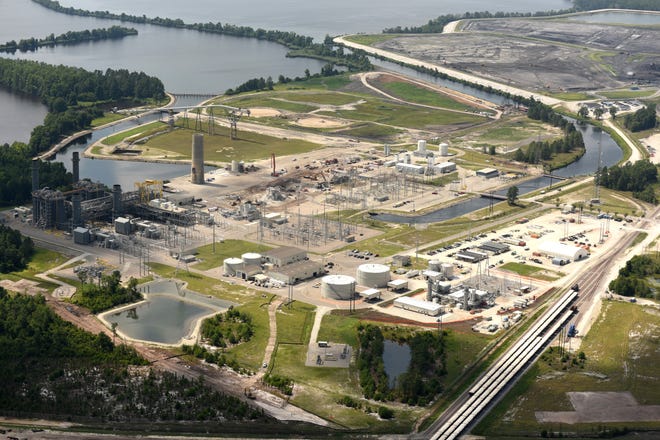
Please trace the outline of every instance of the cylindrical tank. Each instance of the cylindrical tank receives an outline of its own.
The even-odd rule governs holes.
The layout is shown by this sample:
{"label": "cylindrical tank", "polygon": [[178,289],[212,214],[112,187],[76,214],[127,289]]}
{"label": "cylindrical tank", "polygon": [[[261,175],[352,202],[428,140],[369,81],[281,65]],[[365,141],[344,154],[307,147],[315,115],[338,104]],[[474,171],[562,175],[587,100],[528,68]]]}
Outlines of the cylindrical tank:
{"label": "cylindrical tank", "polygon": [[196,184],[204,184],[204,154],[203,135],[200,133],[194,133],[192,137],[191,183]]}
{"label": "cylindrical tank", "polygon": [[356,282],[354,278],[346,275],[328,275],[322,278],[321,288],[322,296],[325,298],[345,300],[350,299],[355,295],[355,290]]}
{"label": "cylindrical tank", "polygon": [[223,261],[223,265],[224,273],[232,276],[236,275],[237,269],[242,269],[245,264],[241,258],[235,258],[231,257],[233,258],[228,258]]}
{"label": "cylindrical tank", "polygon": [[385,144],[384,147],[384,154],[385,156],[389,156],[391,151],[391,148],[389,144]]}
{"label": "cylindrical tank", "polygon": [[239,173],[243,173],[245,170],[245,165],[244,161],[239,161],[238,164],[238,171]]}
{"label": "cylindrical tank", "polygon": [[245,253],[241,255],[241,259],[243,260],[246,265],[261,265],[262,259],[262,258],[261,254],[255,253]]}
{"label": "cylindrical tank", "polygon": [[231,172],[237,173],[239,172],[239,168],[238,161],[236,160],[232,160],[231,165]]}
{"label": "cylindrical tank", "polygon": [[79,162],[80,164],[79,152],[76,151],[72,153],[72,169],[73,183],[75,183],[79,182]]}
{"label": "cylindrical tank", "polygon": [[420,152],[426,152],[426,140],[419,140],[417,144],[417,151]]}
{"label": "cylindrical tank", "polygon": [[359,285],[373,288],[382,287],[386,287],[391,278],[389,267],[381,264],[361,264],[357,270],[357,281]]}
{"label": "cylindrical tank", "polygon": [[446,143],[443,143],[439,144],[439,152],[441,156],[448,156],[448,146],[450,146]]}
{"label": "cylindrical tank", "polygon": [[441,272],[441,264],[439,260],[429,260],[428,265],[428,269],[432,271]]}
{"label": "cylindrical tank", "polygon": [[448,279],[453,277],[453,271],[454,269],[453,264],[449,263],[442,263],[441,268],[441,273],[442,273],[444,277]]}

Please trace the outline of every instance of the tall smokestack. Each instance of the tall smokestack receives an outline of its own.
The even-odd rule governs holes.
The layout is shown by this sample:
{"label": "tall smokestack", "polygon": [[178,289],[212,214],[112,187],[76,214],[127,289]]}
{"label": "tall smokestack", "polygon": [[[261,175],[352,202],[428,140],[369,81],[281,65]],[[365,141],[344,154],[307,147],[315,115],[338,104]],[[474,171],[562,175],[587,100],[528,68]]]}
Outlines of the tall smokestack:
{"label": "tall smokestack", "polygon": [[73,152],[72,157],[72,165],[73,183],[75,183],[79,182],[79,162],[80,164],[79,152],[75,151],[77,152]]}
{"label": "tall smokestack", "polygon": [[196,184],[204,184],[204,168],[203,135],[199,133],[194,133],[192,139],[192,150],[191,173],[191,183]]}
{"label": "tall smokestack", "polygon": [[72,216],[73,228],[77,227],[82,226],[82,217],[81,200],[81,196],[78,192],[72,195]]}
{"label": "tall smokestack", "polygon": [[112,191],[112,218],[113,220],[123,214],[122,197],[122,189],[120,184],[114,184]]}
{"label": "tall smokestack", "polygon": [[39,173],[40,159],[33,159],[32,162],[32,191],[36,191],[39,190]]}

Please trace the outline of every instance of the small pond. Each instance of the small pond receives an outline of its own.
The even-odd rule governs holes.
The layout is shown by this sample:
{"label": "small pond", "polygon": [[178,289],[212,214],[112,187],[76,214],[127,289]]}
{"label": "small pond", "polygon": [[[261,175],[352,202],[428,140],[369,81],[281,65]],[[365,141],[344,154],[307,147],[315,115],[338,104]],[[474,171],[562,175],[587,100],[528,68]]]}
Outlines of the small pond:
{"label": "small pond", "polygon": [[117,324],[116,330],[119,335],[132,339],[161,344],[174,345],[184,343],[191,344],[195,342],[200,323],[203,318],[228,309],[233,303],[202,295],[185,289],[173,281],[166,280],[154,282],[139,286],[139,290],[145,294],[146,301],[126,306],[103,313],[100,317],[107,325]]}
{"label": "small pond", "polygon": [[394,388],[397,382],[398,377],[407,371],[411,360],[411,352],[410,347],[406,344],[400,344],[396,342],[388,340],[384,340],[384,346],[383,359],[385,371],[388,375],[389,385],[390,388]]}

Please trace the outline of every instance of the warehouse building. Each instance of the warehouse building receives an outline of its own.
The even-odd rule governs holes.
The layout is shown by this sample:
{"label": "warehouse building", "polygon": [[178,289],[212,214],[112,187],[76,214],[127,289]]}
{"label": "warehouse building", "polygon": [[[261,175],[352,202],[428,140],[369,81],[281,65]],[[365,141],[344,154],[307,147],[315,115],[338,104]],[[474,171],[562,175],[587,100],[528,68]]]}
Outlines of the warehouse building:
{"label": "warehouse building", "polygon": [[285,266],[297,262],[307,260],[307,255],[306,251],[298,248],[285,246],[269,250],[263,253],[263,256],[267,262],[272,264],[277,267]]}
{"label": "warehouse building", "polygon": [[394,306],[407,310],[431,316],[436,316],[441,314],[442,309],[442,305],[433,302],[414,299],[409,297],[401,297],[394,300]]}
{"label": "warehouse building", "polygon": [[497,177],[499,175],[499,171],[497,169],[491,168],[484,168],[476,171],[476,175],[480,177],[491,178]]}
{"label": "warehouse building", "polygon": [[587,250],[581,247],[568,245],[558,242],[544,242],[539,246],[538,251],[552,258],[558,258],[573,261],[578,261],[587,258],[588,254]]}
{"label": "warehouse building", "polygon": [[486,241],[478,246],[478,248],[484,251],[493,253],[494,255],[498,255],[510,251],[510,246],[506,244],[492,241]]}
{"label": "warehouse building", "polygon": [[305,261],[299,261],[283,266],[274,268],[267,273],[269,277],[286,284],[295,284],[298,282],[320,276],[326,274],[322,263],[309,260]]}
{"label": "warehouse building", "polygon": [[487,258],[488,256],[486,253],[467,250],[462,250],[456,254],[456,258],[460,260],[472,263],[479,262]]}
{"label": "warehouse building", "polygon": [[444,162],[435,165],[434,168],[437,172],[442,174],[451,172],[456,171],[457,168],[455,163],[451,162]]}

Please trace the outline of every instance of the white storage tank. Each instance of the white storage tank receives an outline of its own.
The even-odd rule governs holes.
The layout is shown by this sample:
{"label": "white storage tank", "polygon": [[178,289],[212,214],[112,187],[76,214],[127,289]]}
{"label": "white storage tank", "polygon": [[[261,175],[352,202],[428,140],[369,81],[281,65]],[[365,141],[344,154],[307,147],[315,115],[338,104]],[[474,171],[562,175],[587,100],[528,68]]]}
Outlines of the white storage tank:
{"label": "white storage tank", "polygon": [[261,254],[257,253],[245,253],[241,255],[241,259],[243,260],[246,265],[261,265],[262,261],[262,257]]}
{"label": "white storage tank", "polygon": [[441,264],[439,260],[429,260],[428,265],[428,270],[439,272],[441,272]]}
{"label": "white storage tank", "polygon": [[448,150],[449,145],[446,143],[442,143],[440,144],[439,145],[439,152],[441,156],[447,156],[449,155]]}
{"label": "white storage tank", "polygon": [[421,153],[425,153],[426,151],[426,140],[419,140],[417,144],[417,151]]}
{"label": "white storage tank", "polygon": [[327,275],[321,279],[321,291],[324,298],[347,300],[354,297],[356,284],[355,278],[345,275]]}
{"label": "white storage tank", "polygon": [[440,271],[443,275],[444,277],[448,279],[453,278],[453,274],[454,268],[453,264],[449,263],[444,263],[441,265],[441,269]]}
{"label": "white storage tank", "polygon": [[228,258],[223,261],[223,265],[224,273],[231,276],[235,276],[237,270],[243,269],[245,264],[242,259],[238,258]]}
{"label": "white storage tank", "polygon": [[391,278],[390,270],[388,266],[380,264],[361,264],[357,270],[357,281],[359,285],[373,288],[386,287]]}
{"label": "white storage tank", "polygon": [[231,165],[231,172],[238,173],[239,171],[239,164],[237,160],[232,160]]}

